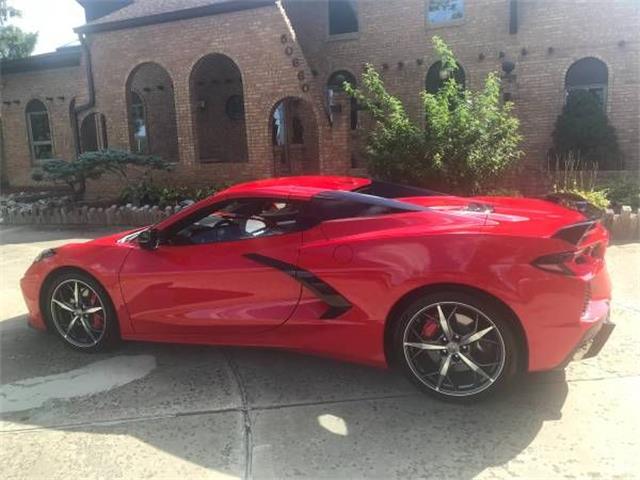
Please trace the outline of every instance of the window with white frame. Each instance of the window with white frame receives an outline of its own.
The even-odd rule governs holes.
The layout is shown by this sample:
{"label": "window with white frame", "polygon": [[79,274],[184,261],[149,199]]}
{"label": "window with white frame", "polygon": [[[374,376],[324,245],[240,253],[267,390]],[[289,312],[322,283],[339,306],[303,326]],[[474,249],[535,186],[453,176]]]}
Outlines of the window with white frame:
{"label": "window with white frame", "polygon": [[54,152],[48,112],[46,107],[42,101],[33,99],[27,104],[26,111],[26,115],[29,143],[31,154],[33,160],[43,160],[53,158]]}

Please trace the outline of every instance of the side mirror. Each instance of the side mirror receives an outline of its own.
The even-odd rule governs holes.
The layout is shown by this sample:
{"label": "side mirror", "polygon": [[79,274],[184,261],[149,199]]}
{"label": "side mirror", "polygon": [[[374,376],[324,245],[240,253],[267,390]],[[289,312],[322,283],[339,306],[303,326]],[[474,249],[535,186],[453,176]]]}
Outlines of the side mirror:
{"label": "side mirror", "polygon": [[139,234],[137,239],[138,243],[142,249],[149,250],[154,250],[158,248],[159,242],[159,237],[158,232],[155,228],[150,228],[143,231]]}

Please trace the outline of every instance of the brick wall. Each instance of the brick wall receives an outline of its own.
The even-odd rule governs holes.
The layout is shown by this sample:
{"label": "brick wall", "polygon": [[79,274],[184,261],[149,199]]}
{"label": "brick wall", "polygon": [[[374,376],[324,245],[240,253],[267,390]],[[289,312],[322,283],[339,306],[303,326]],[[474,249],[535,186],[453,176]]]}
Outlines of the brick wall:
{"label": "brick wall", "polygon": [[[303,54],[281,10],[275,6],[258,9],[148,26],[132,29],[95,34],[89,37],[96,82],[96,109],[107,115],[109,142],[112,147],[126,147],[128,143],[124,88],[129,74],[141,63],[156,62],[166,70],[173,81],[178,129],[179,161],[175,170],[165,177],[166,182],[207,186],[273,175],[273,149],[269,130],[271,112],[277,102],[286,97],[298,97],[308,102],[318,127],[320,168],[324,171],[347,173],[349,158],[338,158],[333,154],[332,139],[333,132],[324,109],[322,91],[314,79]],[[193,69],[202,58],[211,54],[224,54],[237,65],[241,73],[244,93],[247,153],[248,162],[200,163],[197,144],[197,94],[193,95],[191,76]],[[110,185],[102,181],[99,190],[106,195],[111,193]],[[117,50],[117,62],[113,56]]]}
{"label": "brick wall", "polygon": [[640,27],[640,3],[632,0],[605,2],[582,1],[528,0],[519,2],[519,31],[516,35],[509,34],[509,1],[503,0],[465,1],[465,19],[454,24],[437,27],[426,25],[424,0],[362,0],[358,2],[359,32],[346,38],[332,38],[328,36],[327,0],[286,0],[285,5],[311,67],[319,72],[319,82],[324,85],[334,71],[347,70],[359,78],[364,63],[372,63],[381,74],[390,92],[400,97],[415,120],[421,117],[419,93],[424,87],[427,70],[436,60],[430,38],[438,34],[452,47],[466,73],[467,85],[473,89],[481,89],[485,76],[492,71],[500,71],[503,58],[515,62],[515,112],[520,119],[524,136],[523,148],[526,153],[519,174],[512,179],[526,190],[535,190],[538,183],[535,173],[545,166],[555,120],[564,103],[564,77],[571,64],[580,58],[593,56],[605,62],[609,70],[607,113],[618,134],[627,168],[638,170],[640,163]]}
{"label": "brick wall", "polygon": [[[515,62],[513,90],[517,116],[521,119],[526,157],[509,182],[530,192],[539,189],[554,122],[564,102],[564,77],[572,62],[591,55],[605,62],[609,71],[607,113],[617,131],[627,167],[637,170],[640,164],[640,28],[640,3],[634,0],[599,2],[576,0],[529,0],[519,2],[519,32],[509,34],[509,2],[505,0],[465,1],[465,19],[439,28],[426,24],[424,0],[362,0],[358,2],[359,33],[329,39],[327,0],[284,0],[284,9],[276,6],[88,35],[96,87],[95,111],[105,114],[110,147],[129,148],[129,126],[127,110],[127,81],[140,65],[153,61],[167,73],[159,82],[158,73],[140,81],[142,90],[148,83],[152,97],[146,99],[158,114],[156,125],[150,124],[152,145],[167,142],[162,149],[168,158],[177,160],[176,170],[160,179],[177,184],[208,185],[272,175],[276,171],[269,119],[276,103],[286,97],[300,98],[309,106],[305,114],[317,132],[304,155],[317,156],[317,170],[327,173],[362,173],[349,167],[362,145],[365,131],[350,131],[348,99],[337,99],[343,106],[342,113],[329,114],[324,86],[333,71],[348,70],[358,79],[366,62],[372,63],[381,73],[390,91],[401,98],[416,121],[422,117],[419,98],[428,68],[436,61],[430,38],[439,34],[454,50],[464,68],[468,87],[478,89],[489,72],[499,70],[504,58]],[[83,67],[4,75],[2,82],[2,117],[7,175],[13,185],[28,185],[31,165],[23,109],[30,98],[41,98],[50,109],[56,154],[63,158],[73,158],[73,139],[69,119],[69,100],[77,95],[79,104],[87,100]],[[202,58],[215,53],[228,56],[240,70],[245,107],[245,122],[230,122],[224,110],[227,97],[240,92],[240,83],[229,83],[204,93],[214,109],[204,116],[197,108],[202,92],[193,86],[192,70]],[[89,187],[91,195],[113,196],[121,187],[110,178]],[[223,162],[201,163],[201,151],[209,149]],[[155,83],[171,83],[174,89],[154,90]],[[172,123],[171,102],[177,120]],[[361,126],[368,123],[361,112]]]}
{"label": "brick wall", "polygon": [[2,106],[3,149],[5,174],[11,185],[33,185],[30,175],[34,163],[31,158],[26,120],[25,109],[31,99],[40,99],[48,109],[55,158],[71,159],[75,157],[75,145],[70,120],[70,103],[73,98],[85,92],[84,70],[80,67],[69,67],[18,74],[3,74],[1,78]]}

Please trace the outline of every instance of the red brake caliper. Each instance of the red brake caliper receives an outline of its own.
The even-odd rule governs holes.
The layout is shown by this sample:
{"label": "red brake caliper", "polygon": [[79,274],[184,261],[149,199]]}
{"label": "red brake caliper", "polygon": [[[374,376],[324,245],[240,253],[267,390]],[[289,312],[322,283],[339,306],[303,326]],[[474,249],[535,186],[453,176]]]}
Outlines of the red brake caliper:
{"label": "red brake caliper", "polygon": [[[103,328],[104,320],[103,314],[101,312],[97,312],[93,314],[91,320],[91,324],[92,328],[96,330],[100,330]],[[93,292],[90,301],[91,306],[96,306],[98,302],[97,301],[97,295]]]}
{"label": "red brake caliper", "polygon": [[439,326],[435,320],[429,318],[425,323],[422,328],[421,335],[424,339],[433,339],[439,329]]}

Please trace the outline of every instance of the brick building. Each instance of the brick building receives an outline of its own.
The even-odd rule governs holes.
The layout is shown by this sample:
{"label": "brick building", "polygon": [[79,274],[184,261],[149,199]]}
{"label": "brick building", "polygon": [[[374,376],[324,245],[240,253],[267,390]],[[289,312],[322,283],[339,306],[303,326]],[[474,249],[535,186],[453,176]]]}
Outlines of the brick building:
{"label": "brick building", "polygon": [[[209,185],[266,176],[305,173],[364,173],[360,149],[366,130],[365,116],[340,90],[344,81],[358,82],[364,63],[371,63],[380,71],[389,90],[404,100],[412,117],[421,118],[419,91],[438,87],[439,73],[430,38],[441,35],[458,56],[464,81],[472,89],[480,88],[489,71],[502,72],[505,97],[512,98],[521,121],[525,154],[517,184],[528,191],[540,184],[540,172],[545,168],[554,122],[570,89],[588,89],[598,96],[616,129],[624,157],[624,168],[637,174],[640,163],[640,3],[636,0],[597,1],[571,0],[161,0],[77,0],[85,7],[87,23],[77,29],[82,45],[2,64],[2,169],[5,182],[15,187],[32,185],[30,170],[43,158],[73,159],[78,152],[110,147],[157,154],[176,163],[176,168],[163,179],[174,184]],[[94,194],[113,195],[119,186],[105,180],[89,188]]]}

